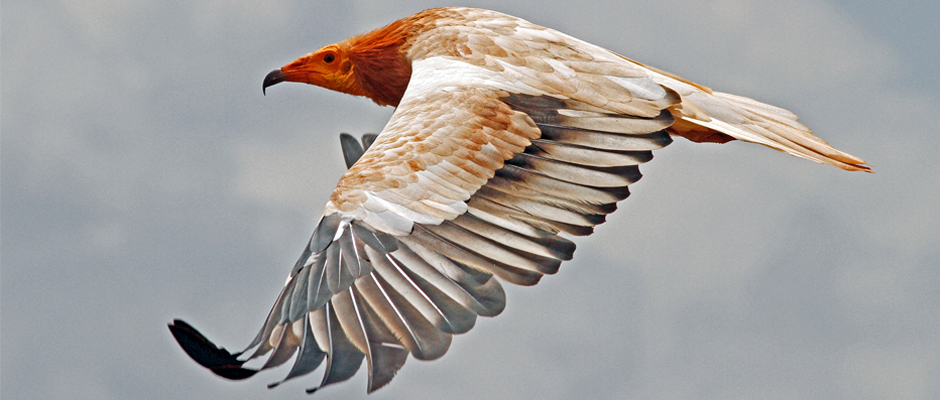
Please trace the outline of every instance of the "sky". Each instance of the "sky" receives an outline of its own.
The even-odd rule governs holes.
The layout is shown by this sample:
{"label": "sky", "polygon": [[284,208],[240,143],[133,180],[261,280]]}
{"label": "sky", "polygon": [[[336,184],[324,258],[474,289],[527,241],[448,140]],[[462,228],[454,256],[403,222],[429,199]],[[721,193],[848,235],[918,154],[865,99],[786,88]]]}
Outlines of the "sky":
{"label": "sky", "polygon": [[[556,29],[707,86],[788,108],[831,144],[872,164],[876,174],[850,173],[749,144],[694,144],[679,138],[641,167],[645,177],[630,188],[633,193],[593,236],[577,239],[575,258],[535,287],[507,287],[506,312],[455,338],[449,353],[432,363],[410,359],[391,384],[368,397],[375,399],[610,399],[633,398],[706,399],[940,399],[940,179],[935,156],[940,144],[935,117],[940,114],[939,2],[830,0],[544,1],[465,1],[463,5],[494,9]],[[344,168],[337,134],[379,132],[393,111],[369,101],[299,84],[278,85],[260,94],[265,74],[312,50],[442,3],[423,1],[79,1],[3,0],[0,44],[0,395],[5,399],[298,399],[321,379],[318,372],[269,390],[288,371],[280,369],[240,382],[225,381],[190,361],[165,328],[173,318],[183,318],[228,350],[242,349],[259,329]],[[365,398],[366,373],[362,371],[351,381],[315,393],[317,399]]]}

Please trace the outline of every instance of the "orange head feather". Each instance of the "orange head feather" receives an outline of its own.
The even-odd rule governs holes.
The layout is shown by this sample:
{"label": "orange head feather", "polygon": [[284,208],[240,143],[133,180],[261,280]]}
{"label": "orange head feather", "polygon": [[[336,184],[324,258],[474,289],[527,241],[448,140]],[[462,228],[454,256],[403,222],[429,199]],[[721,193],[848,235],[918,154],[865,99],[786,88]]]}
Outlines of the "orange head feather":
{"label": "orange head feather", "polygon": [[411,67],[406,55],[409,35],[409,30],[403,21],[396,21],[388,26],[326,46],[314,52],[305,55],[277,70],[271,72],[264,80],[263,88],[285,81],[307,83],[348,94],[367,97],[380,105],[398,106],[410,79]]}

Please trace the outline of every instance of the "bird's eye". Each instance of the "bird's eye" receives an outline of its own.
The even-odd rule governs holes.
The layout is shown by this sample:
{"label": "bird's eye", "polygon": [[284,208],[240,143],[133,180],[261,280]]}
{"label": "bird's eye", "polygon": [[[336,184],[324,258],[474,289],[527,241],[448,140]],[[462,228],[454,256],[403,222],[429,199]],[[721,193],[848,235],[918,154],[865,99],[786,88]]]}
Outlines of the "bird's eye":
{"label": "bird's eye", "polygon": [[335,55],[332,53],[328,53],[323,57],[323,61],[328,64],[329,64],[335,61]]}

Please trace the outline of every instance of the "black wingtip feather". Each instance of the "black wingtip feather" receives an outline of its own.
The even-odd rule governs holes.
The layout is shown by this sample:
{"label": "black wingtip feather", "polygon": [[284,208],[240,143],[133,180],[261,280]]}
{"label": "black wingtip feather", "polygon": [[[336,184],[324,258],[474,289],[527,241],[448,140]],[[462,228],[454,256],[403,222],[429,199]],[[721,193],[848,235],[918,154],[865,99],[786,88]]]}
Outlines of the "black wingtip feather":
{"label": "black wingtip feather", "polygon": [[237,359],[239,353],[233,354],[224,349],[217,346],[194,328],[182,320],[177,319],[167,326],[174,337],[183,349],[193,360],[221,377],[233,380],[243,380],[253,375],[258,371],[241,367],[244,362]]}

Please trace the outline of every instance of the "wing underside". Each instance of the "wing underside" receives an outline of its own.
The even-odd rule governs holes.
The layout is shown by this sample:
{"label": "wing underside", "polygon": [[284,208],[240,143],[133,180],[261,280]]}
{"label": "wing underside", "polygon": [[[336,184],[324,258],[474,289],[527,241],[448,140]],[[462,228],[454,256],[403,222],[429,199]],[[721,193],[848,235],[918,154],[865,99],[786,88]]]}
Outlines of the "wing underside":
{"label": "wing underside", "polygon": [[[294,360],[285,380],[304,375],[324,364],[324,376],[317,388],[351,378],[365,360],[369,374],[368,391],[373,391],[387,384],[410,356],[427,361],[444,355],[454,335],[472,329],[478,316],[497,316],[505,307],[505,295],[499,280],[522,285],[535,285],[544,275],[556,273],[562,261],[571,260],[576,245],[559,234],[588,235],[629,193],[628,186],[642,177],[637,166],[653,158],[651,152],[672,142],[665,129],[673,122],[667,110],[650,119],[606,112],[578,102],[548,96],[506,95],[499,99],[512,110],[527,114],[542,134],[509,159],[468,199],[465,213],[436,225],[415,223],[409,235],[395,236],[380,232],[369,225],[337,214],[324,216],[257,336],[244,352],[233,354],[218,348],[181,320],[171,327],[183,347],[198,363],[229,379],[245,379],[256,371],[242,366],[247,360],[268,356],[261,369],[272,368]],[[362,148],[348,135],[341,138],[348,164],[361,156]]]}

